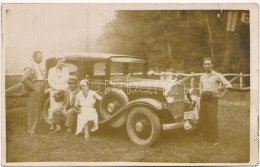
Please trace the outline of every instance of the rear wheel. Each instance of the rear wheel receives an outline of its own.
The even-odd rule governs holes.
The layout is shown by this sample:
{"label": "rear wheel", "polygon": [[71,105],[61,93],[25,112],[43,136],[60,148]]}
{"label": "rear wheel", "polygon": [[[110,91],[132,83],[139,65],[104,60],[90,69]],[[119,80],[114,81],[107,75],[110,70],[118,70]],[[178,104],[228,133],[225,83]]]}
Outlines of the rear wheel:
{"label": "rear wheel", "polygon": [[48,119],[49,115],[50,102],[50,98],[47,98],[44,103],[43,113],[43,117],[45,121],[47,124],[51,124],[51,121]]}
{"label": "rear wheel", "polygon": [[130,111],[127,117],[126,126],[127,133],[131,141],[139,145],[147,146],[151,145],[157,141],[160,135],[160,129],[161,131],[160,125],[160,121],[157,115],[150,109],[146,107],[136,107]]}

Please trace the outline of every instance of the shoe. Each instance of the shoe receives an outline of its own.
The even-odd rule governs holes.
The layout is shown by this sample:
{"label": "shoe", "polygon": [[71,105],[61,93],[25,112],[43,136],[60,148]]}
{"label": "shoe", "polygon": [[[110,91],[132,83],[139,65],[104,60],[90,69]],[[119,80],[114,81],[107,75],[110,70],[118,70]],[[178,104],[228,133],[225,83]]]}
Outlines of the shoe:
{"label": "shoe", "polygon": [[55,133],[61,132],[61,129],[59,128],[55,130],[50,132],[50,133],[54,134]]}
{"label": "shoe", "polygon": [[72,129],[70,128],[68,128],[67,131],[67,133],[70,133],[68,134],[72,133]]}
{"label": "shoe", "polygon": [[54,125],[51,125],[49,130],[51,131],[54,130]]}
{"label": "shoe", "polygon": [[94,124],[90,131],[93,132],[98,130],[98,125]]}
{"label": "shoe", "polygon": [[212,144],[215,146],[220,145],[218,144],[220,143],[216,142]]}
{"label": "shoe", "polygon": [[35,135],[35,132],[29,132],[27,133],[31,136]]}

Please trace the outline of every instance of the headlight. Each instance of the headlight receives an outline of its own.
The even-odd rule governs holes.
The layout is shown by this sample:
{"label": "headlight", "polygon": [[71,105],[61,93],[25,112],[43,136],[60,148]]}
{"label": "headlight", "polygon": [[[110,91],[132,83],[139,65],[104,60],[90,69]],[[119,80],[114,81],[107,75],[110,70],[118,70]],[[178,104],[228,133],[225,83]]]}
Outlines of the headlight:
{"label": "headlight", "polygon": [[168,103],[172,103],[177,100],[183,100],[184,98],[184,89],[182,85],[179,84],[175,84],[170,87],[167,87],[167,88],[164,95],[165,95],[165,98]]}
{"label": "headlight", "polygon": [[166,99],[168,103],[172,103],[174,101],[174,97],[167,97]]}
{"label": "headlight", "polygon": [[195,90],[192,88],[191,88],[187,91],[186,96],[190,101],[195,101],[196,99]]}

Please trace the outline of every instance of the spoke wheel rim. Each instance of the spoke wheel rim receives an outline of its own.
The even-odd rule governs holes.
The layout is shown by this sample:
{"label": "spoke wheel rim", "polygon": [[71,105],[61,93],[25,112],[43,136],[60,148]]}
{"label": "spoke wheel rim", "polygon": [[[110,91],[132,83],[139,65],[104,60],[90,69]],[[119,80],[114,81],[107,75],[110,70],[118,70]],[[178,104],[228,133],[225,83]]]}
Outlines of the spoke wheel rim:
{"label": "spoke wheel rim", "polygon": [[136,114],[133,118],[131,122],[131,128],[134,134],[139,138],[143,140],[145,140],[149,138],[150,138],[150,137],[152,133],[152,126],[151,122],[147,116],[143,114],[139,113],[141,114]]}

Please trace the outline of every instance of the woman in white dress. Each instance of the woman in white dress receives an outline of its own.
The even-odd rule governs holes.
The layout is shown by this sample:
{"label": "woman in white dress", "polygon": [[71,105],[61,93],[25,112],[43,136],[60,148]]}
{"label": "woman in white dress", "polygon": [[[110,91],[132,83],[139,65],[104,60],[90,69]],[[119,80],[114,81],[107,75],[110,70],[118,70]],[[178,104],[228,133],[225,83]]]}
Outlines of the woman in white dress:
{"label": "woman in white dress", "polygon": [[77,95],[75,101],[75,105],[73,105],[77,108],[79,108],[79,112],[77,120],[77,126],[76,135],[80,134],[84,129],[84,131],[86,141],[89,137],[89,122],[93,120],[94,124],[91,128],[90,131],[96,131],[98,128],[98,115],[95,108],[94,107],[96,100],[101,100],[102,98],[101,96],[94,91],[90,90],[89,88],[89,84],[87,80],[82,80],[79,85],[80,91]]}
{"label": "woman in white dress", "polygon": [[[60,108],[64,105],[64,101],[58,102],[55,101],[55,97],[54,97],[56,93],[62,90],[66,91],[68,90],[68,86],[67,82],[69,79],[69,72],[67,68],[65,67],[64,66],[65,58],[61,56],[56,58],[56,66],[50,69],[48,75],[48,82],[51,89],[50,90],[50,105],[49,114],[49,118],[52,122],[53,114],[53,112],[55,109]],[[54,130],[54,126],[52,123],[50,130]]]}

